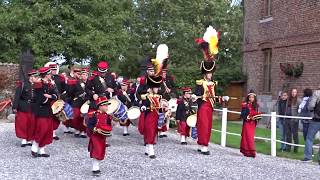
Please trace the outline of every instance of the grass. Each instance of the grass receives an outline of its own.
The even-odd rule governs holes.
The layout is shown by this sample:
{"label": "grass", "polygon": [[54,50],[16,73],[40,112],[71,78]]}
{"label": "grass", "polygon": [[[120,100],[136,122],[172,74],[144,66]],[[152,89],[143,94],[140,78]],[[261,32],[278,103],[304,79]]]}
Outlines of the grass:
{"label": "grass", "polygon": [[[298,153],[294,153],[293,151],[290,152],[282,152],[278,149],[280,149],[280,143],[277,143],[277,156],[279,157],[283,157],[293,159],[299,159],[299,160],[304,158],[304,148],[300,147],[299,148]],[[271,153],[271,141],[259,140],[256,139],[255,142],[256,147],[256,151],[259,153],[270,155]],[[227,139],[226,146],[234,148],[239,149],[241,137],[232,135],[227,135]],[[227,130],[228,132],[237,133],[241,134],[242,127],[242,123],[236,122],[230,122],[230,120],[227,124]],[[257,127],[256,130],[256,136],[262,137],[269,138],[271,137],[271,133],[270,129]],[[221,134],[222,133],[218,132],[212,131],[211,140],[211,142],[213,142],[216,144],[220,144]],[[215,120],[213,122],[213,128],[219,130],[221,130],[221,121]],[[300,144],[304,145],[304,141],[303,137],[300,133],[299,136],[299,140]],[[318,151],[314,151],[315,155],[313,160],[317,161],[317,155]],[[277,129],[277,139],[280,139],[279,131]],[[293,150],[293,146],[292,149]]]}

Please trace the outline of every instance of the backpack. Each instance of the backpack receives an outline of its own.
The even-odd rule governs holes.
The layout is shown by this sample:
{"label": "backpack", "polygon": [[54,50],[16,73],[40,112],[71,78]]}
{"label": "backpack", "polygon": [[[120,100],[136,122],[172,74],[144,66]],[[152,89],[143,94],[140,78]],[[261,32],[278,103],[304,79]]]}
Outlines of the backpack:
{"label": "backpack", "polygon": [[317,102],[314,109],[314,114],[318,117],[320,117],[320,102]]}

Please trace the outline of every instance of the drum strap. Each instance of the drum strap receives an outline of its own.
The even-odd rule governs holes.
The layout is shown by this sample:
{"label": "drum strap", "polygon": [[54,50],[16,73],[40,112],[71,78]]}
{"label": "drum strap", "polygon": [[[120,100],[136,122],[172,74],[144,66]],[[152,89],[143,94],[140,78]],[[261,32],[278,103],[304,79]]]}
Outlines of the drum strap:
{"label": "drum strap", "polygon": [[126,93],[124,90],[122,94],[126,97],[129,102],[131,102],[131,100],[127,93],[127,91]]}

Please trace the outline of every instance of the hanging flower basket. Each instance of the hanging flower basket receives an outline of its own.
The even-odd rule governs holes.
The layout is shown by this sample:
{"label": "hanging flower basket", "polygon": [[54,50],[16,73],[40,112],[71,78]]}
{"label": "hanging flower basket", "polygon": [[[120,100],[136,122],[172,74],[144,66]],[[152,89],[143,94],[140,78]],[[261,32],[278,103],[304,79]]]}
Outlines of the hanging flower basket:
{"label": "hanging flower basket", "polygon": [[288,63],[280,63],[280,68],[283,73],[288,77],[291,77],[298,78],[302,75],[304,67],[304,66],[303,62],[299,62],[301,63],[292,64]]}

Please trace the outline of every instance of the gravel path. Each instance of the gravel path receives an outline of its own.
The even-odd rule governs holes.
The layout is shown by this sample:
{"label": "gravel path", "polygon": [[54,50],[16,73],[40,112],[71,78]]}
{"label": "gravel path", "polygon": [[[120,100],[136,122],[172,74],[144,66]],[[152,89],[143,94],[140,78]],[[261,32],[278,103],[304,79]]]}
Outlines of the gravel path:
{"label": "gravel path", "polygon": [[185,146],[180,145],[178,141],[178,136],[170,133],[168,138],[160,139],[155,147],[157,158],[153,160],[144,155],[144,148],[142,138],[134,127],[130,129],[131,136],[122,137],[122,129],[116,127],[109,142],[112,146],[107,151],[107,155],[105,159],[101,164],[102,175],[98,178],[93,178],[91,174],[91,162],[87,152],[87,143],[88,139],[79,139],[69,135],[63,135],[60,130],[57,134],[61,137],[61,140],[53,142],[46,150],[51,156],[50,158],[32,158],[30,152],[30,147],[21,148],[19,142],[14,133],[14,124],[10,123],[0,123],[0,179],[110,179],[202,179],[261,179],[265,180],[270,179],[320,179],[320,166],[314,163],[310,164],[303,163],[299,161],[273,157],[259,154],[256,159],[242,157],[237,149],[223,148],[217,145],[210,146],[211,156],[205,156],[196,152],[197,147],[195,141],[189,140],[189,145]]}

